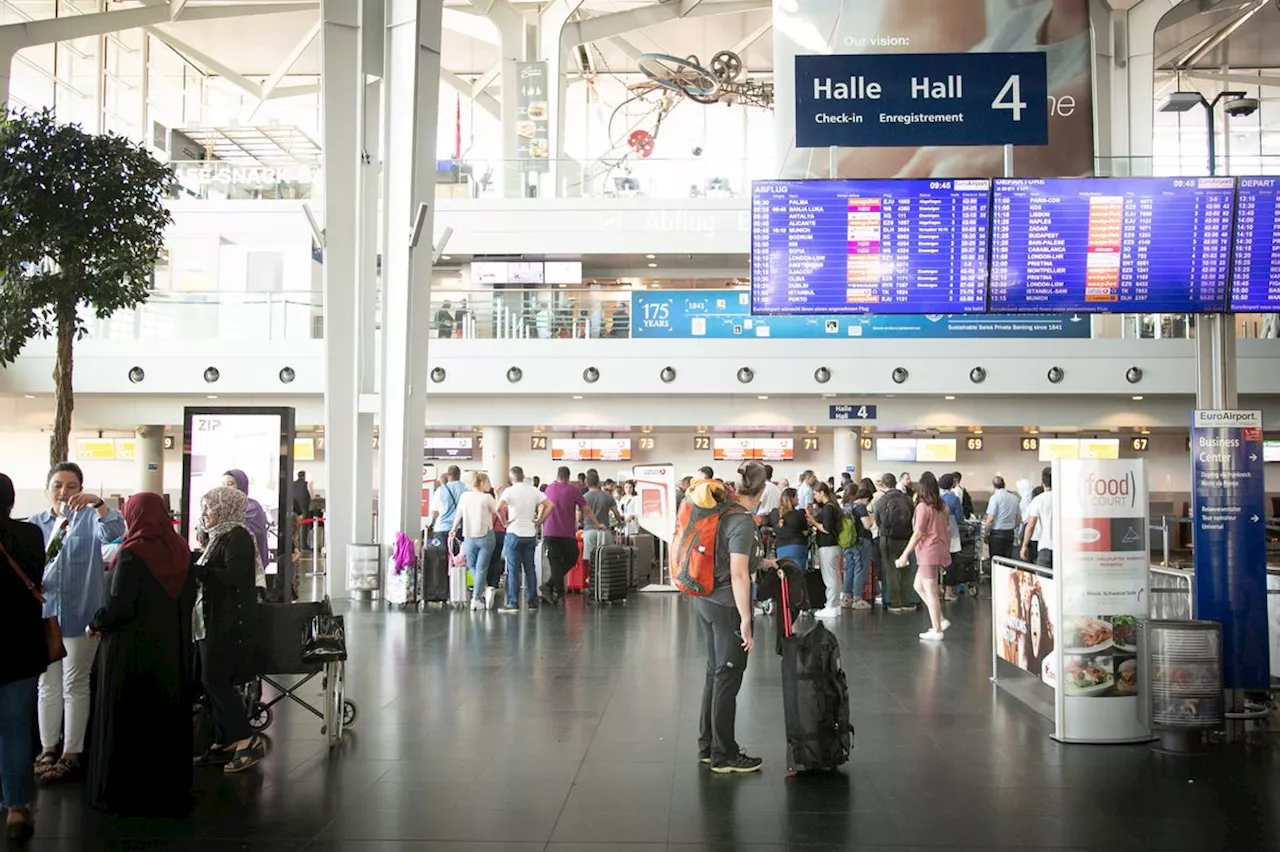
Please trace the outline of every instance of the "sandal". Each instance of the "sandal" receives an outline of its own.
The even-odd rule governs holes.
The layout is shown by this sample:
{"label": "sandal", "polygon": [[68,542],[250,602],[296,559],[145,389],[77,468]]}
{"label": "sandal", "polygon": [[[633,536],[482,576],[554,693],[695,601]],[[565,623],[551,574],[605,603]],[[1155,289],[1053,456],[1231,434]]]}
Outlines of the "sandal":
{"label": "sandal", "polygon": [[63,757],[50,767],[38,778],[42,784],[49,785],[66,782],[78,779],[81,772],[81,765],[78,757]]}
{"label": "sandal", "polygon": [[208,765],[225,764],[231,760],[233,756],[233,752],[225,746],[218,744],[212,744],[204,753],[193,758],[193,765]]}
{"label": "sandal", "polygon": [[223,771],[228,774],[233,774],[242,772],[254,766],[265,758],[267,749],[265,740],[258,735],[254,735],[250,740],[249,746],[236,750],[230,761],[223,767]]}
{"label": "sandal", "polygon": [[29,807],[14,807],[9,810],[6,825],[6,839],[16,845],[22,845],[34,835],[34,824]]}
{"label": "sandal", "polygon": [[37,758],[34,765],[34,772],[37,778],[41,778],[55,766],[58,762],[58,755],[56,751],[43,751]]}

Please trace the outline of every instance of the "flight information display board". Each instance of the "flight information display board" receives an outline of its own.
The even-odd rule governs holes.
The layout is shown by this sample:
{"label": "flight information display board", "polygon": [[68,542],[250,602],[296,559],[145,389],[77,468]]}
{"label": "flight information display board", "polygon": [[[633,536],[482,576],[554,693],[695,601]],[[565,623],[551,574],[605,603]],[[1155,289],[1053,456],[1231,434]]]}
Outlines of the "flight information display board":
{"label": "flight information display board", "polygon": [[827,180],[755,182],[752,191],[752,314],[761,315],[834,314],[945,314],[984,313],[986,306],[990,184],[989,180]]}
{"label": "flight information display board", "polygon": [[1229,276],[1234,179],[1228,178],[1132,178],[996,179],[993,194],[989,307],[994,312],[1011,313],[1064,311],[1209,313],[1225,311]]}
{"label": "flight information display board", "polygon": [[1280,312],[1280,202],[1280,178],[1238,178],[1230,293],[1230,309],[1236,312]]}

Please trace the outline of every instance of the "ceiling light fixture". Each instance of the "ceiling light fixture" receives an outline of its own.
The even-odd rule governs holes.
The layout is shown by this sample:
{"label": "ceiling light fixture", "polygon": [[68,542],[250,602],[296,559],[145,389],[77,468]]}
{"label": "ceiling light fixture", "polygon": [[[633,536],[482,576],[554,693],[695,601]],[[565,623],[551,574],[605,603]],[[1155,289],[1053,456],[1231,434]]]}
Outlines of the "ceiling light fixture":
{"label": "ceiling light fixture", "polygon": [[646,254],[646,258],[651,260],[656,258],[654,257],[657,257],[653,254]]}
{"label": "ceiling light fixture", "polygon": [[36,395],[32,394],[26,394],[23,396],[27,399],[36,399]]}
{"label": "ceiling light fixture", "polygon": [[953,401],[957,398],[953,395],[948,395],[943,398],[948,401]]}
{"label": "ceiling light fixture", "polygon": [[1144,396],[1140,395],[1135,395],[1131,398],[1135,401],[1140,401],[1144,400]]}
{"label": "ceiling light fixture", "polygon": [[655,262],[651,262],[647,264],[649,268],[655,268],[659,265]]}
{"label": "ceiling light fixture", "polygon": [[585,398],[581,395],[574,395],[572,398],[575,400],[582,400]]}
{"label": "ceiling light fixture", "polygon": [[759,395],[757,398],[760,400],[767,400],[770,398],[766,395]]}

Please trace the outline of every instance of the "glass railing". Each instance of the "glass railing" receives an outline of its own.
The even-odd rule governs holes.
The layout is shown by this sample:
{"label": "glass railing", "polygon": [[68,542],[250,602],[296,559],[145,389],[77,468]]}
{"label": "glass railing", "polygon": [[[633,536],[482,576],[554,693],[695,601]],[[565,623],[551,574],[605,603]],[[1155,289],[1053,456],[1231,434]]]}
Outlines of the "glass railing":
{"label": "glass railing", "polygon": [[[775,317],[752,320],[742,289],[528,289],[436,292],[430,306],[430,333],[433,338],[558,340],[616,338],[669,339],[759,338],[804,339],[915,337],[1106,339],[1187,339],[1196,336],[1196,317],[1179,314],[1139,314],[1047,317],[959,316],[951,319],[965,327],[961,330],[931,317]],[[323,340],[323,295],[318,293],[155,292],[146,304],[103,320],[86,313],[84,319],[91,338],[101,340]],[[1280,335],[1280,326],[1275,315],[1243,314],[1235,316],[1238,338],[1273,338]]]}
{"label": "glass railing", "polygon": [[322,301],[320,293],[155,292],[146,303],[132,310],[119,311],[107,319],[99,319],[88,313],[84,318],[91,339],[124,340],[291,340],[319,339],[323,337]]}

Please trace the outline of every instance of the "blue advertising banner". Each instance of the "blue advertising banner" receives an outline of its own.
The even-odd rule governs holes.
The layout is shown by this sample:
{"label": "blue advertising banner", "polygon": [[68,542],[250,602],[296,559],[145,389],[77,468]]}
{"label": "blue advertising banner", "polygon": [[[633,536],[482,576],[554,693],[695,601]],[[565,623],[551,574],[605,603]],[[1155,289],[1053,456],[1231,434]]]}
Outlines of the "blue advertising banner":
{"label": "blue advertising banner", "polygon": [[1265,494],[1262,419],[1261,411],[1197,410],[1193,413],[1191,438],[1193,506],[1194,596],[1195,618],[1222,623],[1223,685],[1229,689],[1266,689],[1270,684],[1265,533]]}
{"label": "blue advertising banner", "polygon": [[1047,60],[1044,52],[985,53],[797,55],[795,61],[796,146],[801,147],[883,147],[1017,145],[1044,145],[1049,142]]}
{"label": "blue advertising banner", "polygon": [[1092,335],[1090,318],[1080,315],[967,315],[833,316],[819,315],[752,317],[749,291],[686,291],[635,291],[631,297],[631,337],[636,338],[769,338],[792,339],[852,338],[906,338],[1087,339]]}

